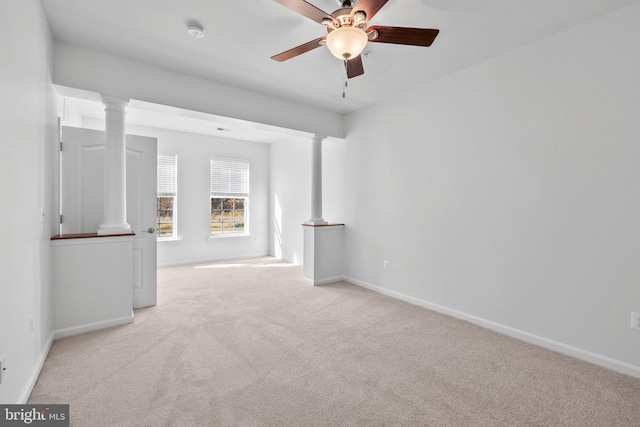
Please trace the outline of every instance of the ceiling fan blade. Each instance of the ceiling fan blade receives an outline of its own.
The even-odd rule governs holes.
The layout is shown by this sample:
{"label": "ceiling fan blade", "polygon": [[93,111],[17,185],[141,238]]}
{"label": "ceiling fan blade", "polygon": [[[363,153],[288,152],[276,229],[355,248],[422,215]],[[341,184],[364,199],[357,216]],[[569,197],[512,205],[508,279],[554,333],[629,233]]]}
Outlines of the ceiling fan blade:
{"label": "ceiling fan blade", "polygon": [[359,11],[364,11],[366,15],[366,22],[370,21],[377,12],[386,4],[388,0],[359,0],[351,12],[351,17],[355,13]]}
{"label": "ceiling fan blade", "polygon": [[364,70],[361,56],[360,55],[352,59],[345,61],[345,66],[348,79],[364,74]]}
{"label": "ceiling fan blade", "polygon": [[312,50],[318,47],[322,46],[321,41],[325,39],[322,37],[317,39],[313,40],[301,45],[288,50],[279,54],[272,56],[271,59],[279,62],[283,62],[294,57],[302,54]]}
{"label": "ceiling fan blade", "polygon": [[278,3],[318,23],[322,24],[322,20],[326,18],[333,20],[333,18],[327,13],[319,9],[313,5],[303,0],[273,0]]}
{"label": "ceiling fan blade", "polygon": [[371,42],[376,42],[396,44],[420,46],[428,47],[432,44],[439,32],[439,29],[428,29],[386,26],[372,26],[367,29],[367,35],[374,31],[377,32],[377,37],[371,38],[368,40]]}

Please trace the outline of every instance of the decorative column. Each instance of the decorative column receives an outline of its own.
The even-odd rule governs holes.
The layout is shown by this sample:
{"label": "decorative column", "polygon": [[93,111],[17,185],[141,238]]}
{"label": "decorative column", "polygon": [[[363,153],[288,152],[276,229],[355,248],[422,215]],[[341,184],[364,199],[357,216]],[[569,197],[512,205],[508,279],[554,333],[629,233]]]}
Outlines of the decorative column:
{"label": "decorative column", "polygon": [[311,167],[311,217],[305,224],[328,224],[322,217],[322,137],[315,135],[312,140]]}
{"label": "decorative column", "polygon": [[321,285],[342,280],[343,276],[343,242],[344,224],[336,223],[330,224],[322,218],[322,137],[316,135],[312,140],[311,169],[311,218],[303,224],[304,234],[303,263],[303,280],[312,285]]}
{"label": "decorative column", "polygon": [[105,151],[104,200],[104,216],[103,221],[98,230],[98,235],[128,234],[132,232],[130,226],[126,221],[126,155],[125,122],[126,109],[130,100],[102,95],[102,101],[105,107],[105,128],[106,132]]}

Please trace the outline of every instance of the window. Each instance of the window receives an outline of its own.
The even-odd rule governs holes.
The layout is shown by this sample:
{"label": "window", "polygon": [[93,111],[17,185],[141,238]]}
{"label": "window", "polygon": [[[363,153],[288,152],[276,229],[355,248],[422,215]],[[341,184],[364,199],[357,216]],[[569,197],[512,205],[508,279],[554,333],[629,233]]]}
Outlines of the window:
{"label": "window", "polygon": [[157,160],[157,238],[160,240],[177,238],[176,221],[177,181],[177,155],[169,155],[159,154]]}
{"label": "window", "polygon": [[212,236],[249,235],[248,224],[249,174],[249,162],[246,160],[210,158],[210,202],[211,212],[210,232]]}

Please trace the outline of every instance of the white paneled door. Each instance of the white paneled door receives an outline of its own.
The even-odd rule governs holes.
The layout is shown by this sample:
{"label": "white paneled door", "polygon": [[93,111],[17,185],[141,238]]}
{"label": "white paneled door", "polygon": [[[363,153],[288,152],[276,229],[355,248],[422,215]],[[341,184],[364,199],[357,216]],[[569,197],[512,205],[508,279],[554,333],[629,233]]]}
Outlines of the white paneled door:
{"label": "white paneled door", "polygon": [[[155,305],[157,300],[156,266],[157,262],[156,228],[156,182],[157,142],[156,138],[126,135],[127,154],[126,158],[127,184],[127,220],[135,234],[133,249],[133,307],[137,308]],[[105,133],[101,131],[69,127],[62,127],[61,180],[61,211],[62,215],[61,234],[96,233],[103,220],[104,194],[104,149]]]}

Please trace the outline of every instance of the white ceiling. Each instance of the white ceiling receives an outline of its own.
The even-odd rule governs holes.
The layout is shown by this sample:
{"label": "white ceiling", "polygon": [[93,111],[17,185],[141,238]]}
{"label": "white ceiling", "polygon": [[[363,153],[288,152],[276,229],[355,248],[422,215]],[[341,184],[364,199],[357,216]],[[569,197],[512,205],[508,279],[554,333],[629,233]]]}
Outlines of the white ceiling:
{"label": "white ceiling", "polygon": [[[343,64],[322,47],[282,63],[271,60],[271,56],[326,34],[324,27],[270,0],[41,0],[55,39],[179,72],[342,113],[350,112],[383,100],[391,96],[514,49],[640,0],[390,0],[371,21],[369,25],[386,25],[440,29],[440,34],[430,48],[372,43],[365,49],[371,53],[363,59],[365,74],[349,80],[346,98],[342,97],[345,74]],[[193,39],[186,33],[186,26],[195,21],[206,28],[204,39]],[[313,5],[329,13],[338,8],[337,0],[310,0]]]}

